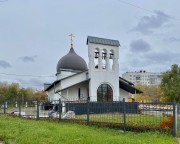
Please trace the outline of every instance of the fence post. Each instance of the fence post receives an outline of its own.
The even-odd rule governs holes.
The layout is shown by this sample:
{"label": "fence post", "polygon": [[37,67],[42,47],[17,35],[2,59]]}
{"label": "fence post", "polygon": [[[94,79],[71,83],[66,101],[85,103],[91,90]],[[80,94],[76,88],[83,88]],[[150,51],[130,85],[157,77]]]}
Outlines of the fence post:
{"label": "fence post", "polygon": [[176,137],[177,131],[177,104],[175,100],[173,102],[173,136]]}
{"label": "fence post", "polygon": [[62,108],[61,99],[59,99],[59,122],[61,120],[61,116]]}
{"label": "fence post", "polygon": [[18,101],[19,105],[19,118],[21,115],[21,102],[20,97]]}
{"label": "fence post", "polygon": [[89,96],[87,99],[87,125],[89,125]]}
{"label": "fence post", "polygon": [[124,125],[124,131],[126,131],[126,107],[125,98],[123,98],[123,113]]}
{"label": "fence post", "polygon": [[3,108],[4,106],[4,115],[6,112],[6,102],[5,100],[3,106],[4,104]]}
{"label": "fence post", "polygon": [[37,100],[37,119],[39,119],[39,100]]}

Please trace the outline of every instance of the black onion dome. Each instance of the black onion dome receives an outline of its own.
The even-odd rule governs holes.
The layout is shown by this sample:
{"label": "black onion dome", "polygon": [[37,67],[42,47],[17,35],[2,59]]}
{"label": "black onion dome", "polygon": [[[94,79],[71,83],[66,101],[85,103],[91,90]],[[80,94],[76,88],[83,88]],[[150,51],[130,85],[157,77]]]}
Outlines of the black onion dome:
{"label": "black onion dome", "polygon": [[71,48],[68,54],[62,57],[59,61],[57,65],[57,72],[58,72],[63,69],[76,70],[80,71],[84,71],[87,70],[87,65],[84,59],[76,54],[73,48]]}

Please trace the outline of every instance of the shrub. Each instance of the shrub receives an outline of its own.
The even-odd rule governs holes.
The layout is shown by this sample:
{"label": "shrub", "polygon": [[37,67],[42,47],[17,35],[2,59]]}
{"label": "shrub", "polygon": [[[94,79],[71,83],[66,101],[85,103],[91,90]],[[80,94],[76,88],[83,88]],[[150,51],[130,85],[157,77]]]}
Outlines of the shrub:
{"label": "shrub", "polygon": [[168,116],[165,120],[161,121],[161,122],[158,126],[158,128],[165,129],[172,129],[173,127],[173,116],[172,115]]}

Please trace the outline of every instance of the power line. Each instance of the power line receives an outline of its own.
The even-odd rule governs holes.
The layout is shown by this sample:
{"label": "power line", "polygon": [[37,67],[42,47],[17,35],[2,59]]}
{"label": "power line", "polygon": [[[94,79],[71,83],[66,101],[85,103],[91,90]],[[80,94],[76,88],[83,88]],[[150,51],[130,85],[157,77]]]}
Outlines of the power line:
{"label": "power line", "polygon": [[[122,0],[118,0],[118,1],[127,5],[133,6],[134,7],[148,12],[151,13],[155,14],[155,12],[151,10],[144,8],[140,6],[138,6],[132,3]],[[178,18],[177,18],[170,16],[171,19],[175,20],[180,21],[180,19]]]}
{"label": "power line", "polygon": [[[29,85],[31,87],[35,87],[39,86],[43,87],[44,86],[44,82],[35,83],[26,81],[23,82],[16,79],[9,79],[2,77],[0,77],[0,84],[7,83],[17,83],[21,85]],[[49,82],[50,84],[53,82]]]}
{"label": "power line", "polygon": [[29,77],[54,77],[56,76],[48,75],[26,75],[18,74],[10,73],[12,74],[6,73],[0,73],[2,75],[14,76],[18,76]]}
{"label": "power line", "polygon": [[118,1],[123,3],[137,8],[143,10],[154,14],[154,12],[150,10],[144,8],[136,5],[132,3],[127,2],[123,0],[118,0]]}
{"label": "power line", "polygon": [[3,82],[0,82],[0,85],[2,83],[3,85],[4,82],[11,83],[17,83],[22,86],[35,87],[35,88],[40,87],[42,87],[43,89],[44,84],[42,82],[42,84],[28,83],[29,82],[26,83],[14,81],[9,82],[5,81],[1,81]]}
{"label": "power line", "polygon": [[3,81],[0,81],[0,84],[5,82],[10,83],[16,83],[24,85],[38,86],[43,86],[43,82],[41,85],[40,83],[38,84],[26,82],[22,82],[14,80],[10,81],[5,81],[10,79],[5,79],[7,80],[3,79]]}

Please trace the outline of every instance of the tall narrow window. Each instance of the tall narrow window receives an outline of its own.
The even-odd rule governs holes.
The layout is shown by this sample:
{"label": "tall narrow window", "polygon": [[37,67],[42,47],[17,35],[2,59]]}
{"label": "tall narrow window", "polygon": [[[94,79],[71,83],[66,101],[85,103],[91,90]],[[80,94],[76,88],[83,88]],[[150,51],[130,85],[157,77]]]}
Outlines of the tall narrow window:
{"label": "tall narrow window", "polygon": [[102,54],[102,69],[106,69],[106,65],[107,53],[106,49],[103,49]]}
{"label": "tall narrow window", "polygon": [[110,50],[109,56],[110,70],[114,70],[114,51],[112,50]]}
{"label": "tall narrow window", "polygon": [[99,49],[97,47],[94,52],[94,57],[95,69],[98,69],[99,59]]}
{"label": "tall narrow window", "polygon": [[110,85],[106,84],[103,84],[99,86],[97,90],[97,101],[101,101],[99,102],[104,101],[113,101],[113,91]]}
{"label": "tall narrow window", "polygon": [[80,100],[81,96],[81,90],[82,89],[78,88],[78,97]]}

